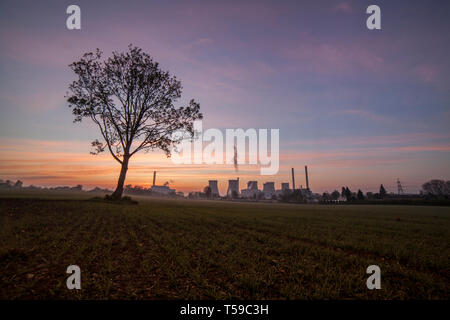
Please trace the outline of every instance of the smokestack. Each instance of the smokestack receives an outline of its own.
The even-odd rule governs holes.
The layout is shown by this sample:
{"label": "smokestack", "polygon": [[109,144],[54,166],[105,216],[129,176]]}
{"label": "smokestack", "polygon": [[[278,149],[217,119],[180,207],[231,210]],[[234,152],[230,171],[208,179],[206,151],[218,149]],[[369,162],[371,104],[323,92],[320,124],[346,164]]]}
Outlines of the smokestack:
{"label": "smokestack", "polygon": [[153,186],[155,186],[156,178],[156,171],[154,171],[153,178]]}
{"label": "smokestack", "polygon": [[292,189],[295,190],[295,181],[294,172],[294,168],[292,168]]}
{"label": "smokestack", "polygon": [[305,169],[306,185],[306,189],[309,190],[309,186],[308,171],[307,167],[305,164]]}

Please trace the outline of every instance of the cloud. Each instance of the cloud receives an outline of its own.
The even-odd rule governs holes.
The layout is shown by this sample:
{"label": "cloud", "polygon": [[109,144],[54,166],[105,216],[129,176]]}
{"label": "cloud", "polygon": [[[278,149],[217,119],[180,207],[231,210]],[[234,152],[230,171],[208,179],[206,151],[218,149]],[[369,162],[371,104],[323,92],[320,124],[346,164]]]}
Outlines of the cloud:
{"label": "cloud", "polygon": [[214,43],[214,40],[210,38],[200,38],[196,40],[193,43],[193,45],[205,45]]}
{"label": "cloud", "polygon": [[282,144],[288,147],[317,146],[365,146],[390,145],[405,145],[421,143],[421,144],[432,143],[434,144],[438,142],[443,143],[450,140],[450,134],[444,134],[424,132],[420,132],[416,133],[412,132],[410,133],[388,135],[361,136],[341,137],[332,137],[293,141],[289,142],[285,142]]}
{"label": "cloud", "polygon": [[438,81],[439,75],[439,69],[436,65],[432,64],[422,64],[420,65],[419,65],[413,69],[413,73],[422,81],[426,83],[433,83],[437,81]]}
{"label": "cloud", "polygon": [[352,115],[357,116],[364,119],[379,123],[388,124],[394,124],[395,122],[393,119],[382,115],[377,114],[367,110],[361,109],[346,109],[341,111],[333,112],[333,114],[337,115],[341,114],[346,115]]}
{"label": "cloud", "polygon": [[381,55],[377,53],[377,50],[371,50],[371,46],[365,46],[359,42],[347,43],[340,43],[320,42],[307,36],[300,39],[294,44],[283,47],[281,55],[291,61],[290,70],[311,72],[323,75],[353,75],[366,72],[370,72],[372,76],[375,74],[383,74],[385,67],[385,62]]}
{"label": "cloud", "polygon": [[42,88],[33,92],[28,92],[22,95],[11,95],[6,92],[2,97],[3,100],[14,108],[18,108],[26,110],[30,110],[32,112],[38,112],[54,110],[66,105],[66,100],[64,97],[65,88],[61,87],[61,83],[59,83],[51,89],[53,91],[48,90],[44,90],[47,88]]}
{"label": "cloud", "polygon": [[354,12],[353,11],[353,9],[351,5],[348,1],[344,1],[346,2],[341,2],[334,7],[333,10],[337,12],[350,13]]}

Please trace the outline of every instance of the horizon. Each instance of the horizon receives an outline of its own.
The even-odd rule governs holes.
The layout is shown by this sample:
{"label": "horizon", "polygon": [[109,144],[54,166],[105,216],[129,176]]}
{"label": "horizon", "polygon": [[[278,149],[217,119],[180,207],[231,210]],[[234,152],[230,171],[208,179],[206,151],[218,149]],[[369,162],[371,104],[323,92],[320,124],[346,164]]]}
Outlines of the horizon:
{"label": "horizon", "polygon": [[[3,180],[0,176],[0,181],[5,183],[9,181],[12,183],[19,181],[23,182],[22,188],[28,188],[33,187],[45,189],[65,188],[66,187],[71,188],[76,187],[81,185],[82,189],[80,190],[87,192],[92,191],[97,188],[105,190],[113,191],[115,187],[114,185],[109,186],[93,185],[89,185],[87,186],[80,183],[75,183],[75,185],[46,185],[28,184],[18,179],[11,179]],[[255,181],[258,183],[258,190],[262,190],[263,184],[266,182],[275,182],[275,190],[281,190],[281,183],[289,183],[289,189],[292,190],[292,180],[288,182],[288,181],[277,182],[273,181],[265,181],[261,183],[257,180],[242,180],[238,177],[236,177],[239,181],[239,192],[247,187],[248,182]],[[370,193],[378,193],[382,184],[388,194],[397,194],[397,181],[395,187],[393,186],[389,187],[383,183],[379,186],[370,190],[353,189],[349,188],[352,193],[356,193],[360,190],[365,194]],[[177,192],[182,192],[185,196],[190,193],[203,192],[203,188],[196,190],[180,190],[178,189],[168,181],[161,184],[156,183],[155,186],[161,186],[166,185]],[[209,179],[218,182],[219,196],[226,195],[226,191],[228,187],[228,180],[219,180]],[[343,185],[330,190],[326,190],[322,192],[317,192],[310,188],[313,194],[331,193],[335,191],[341,193],[340,189],[349,186]],[[129,185],[132,187],[141,187],[149,191],[154,184],[150,183],[148,184],[140,185],[127,184],[125,186]],[[404,195],[421,195],[422,189],[415,193],[406,191],[406,186],[402,185]],[[296,183],[295,190],[305,189],[305,185]],[[204,188],[208,186],[209,181],[206,181]],[[435,180],[434,178],[429,180]],[[297,179],[296,175],[295,179]]]}
{"label": "horizon", "polygon": [[72,124],[73,117],[64,96],[74,76],[68,66],[86,52],[101,48],[106,58],[114,51],[123,52],[131,42],[151,55],[166,70],[180,78],[184,89],[178,106],[193,98],[200,102],[205,128],[276,128],[280,130],[280,171],[272,176],[259,176],[259,165],[242,165],[236,173],[233,165],[175,165],[161,152],[141,153],[132,158],[125,184],[151,186],[154,170],[158,171],[158,186],[167,181],[179,192],[201,191],[209,180],[218,180],[220,193],[226,192],[227,181],[239,177],[241,181],[256,180],[261,188],[264,182],[273,181],[279,186],[283,182],[291,183],[290,168],[296,168],[296,185],[304,184],[303,166],[308,164],[311,190],[318,193],[331,192],[347,185],[352,191],[376,192],[382,183],[388,192],[395,192],[397,178],[405,185],[407,193],[418,193],[423,183],[432,179],[450,180],[450,129],[448,125],[450,118],[450,62],[447,56],[450,46],[447,33],[450,23],[446,17],[450,3],[438,0],[431,5],[420,1],[394,2],[378,1],[382,9],[382,30],[371,31],[365,28],[365,9],[370,1],[323,1],[319,4],[305,1],[257,2],[176,1],[172,3],[135,1],[117,3],[77,1],[82,11],[82,30],[67,30],[65,25],[67,1],[49,1],[43,11],[39,3],[4,1],[0,6],[0,66],[1,70],[0,179],[23,180],[26,185],[59,186],[80,184],[84,187],[114,188],[120,168],[109,154],[90,155],[90,142],[100,136],[92,123]]}

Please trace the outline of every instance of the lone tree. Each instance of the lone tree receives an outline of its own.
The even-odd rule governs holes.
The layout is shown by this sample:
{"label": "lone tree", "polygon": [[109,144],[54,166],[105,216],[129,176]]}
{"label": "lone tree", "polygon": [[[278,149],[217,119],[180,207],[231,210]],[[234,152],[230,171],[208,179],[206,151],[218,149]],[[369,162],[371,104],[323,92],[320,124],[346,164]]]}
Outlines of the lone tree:
{"label": "lone tree", "polygon": [[174,102],[181,97],[182,89],[181,82],[174,76],[160,69],[159,64],[139,48],[130,45],[127,52],[121,53],[113,52],[112,57],[102,61],[102,53],[98,48],[95,53],[90,52],[83,55],[81,59],[69,65],[78,78],[69,87],[69,92],[65,95],[75,117],[74,122],[81,122],[84,117],[91,120],[99,127],[102,138],[100,142],[98,139],[92,142],[93,154],[101,153],[107,148],[115,160],[120,163],[121,169],[116,189],[111,196],[116,199],[120,199],[122,195],[130,158],[139,151],[143,150],[147,152],[154,149],[161,149],[170,157],[172,147],[181,141],[182,137],[173,139],[172,134],[180,129],[193,136],[193,121],[203,118],[200,112],[200,105],[192,99],[186,107],[175,107]]}

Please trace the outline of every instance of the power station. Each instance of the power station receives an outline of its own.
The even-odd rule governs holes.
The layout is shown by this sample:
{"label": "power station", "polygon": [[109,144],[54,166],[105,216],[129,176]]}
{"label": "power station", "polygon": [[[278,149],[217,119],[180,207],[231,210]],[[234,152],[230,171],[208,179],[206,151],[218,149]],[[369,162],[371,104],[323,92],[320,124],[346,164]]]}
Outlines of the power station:
{"label": "power station", "polygon": [[171,195],[176,193],[176,190],[175,189],[171,189],[168,185],[170,183],[166,182],[161,186],[156,185],[156,171],[154,171],[153,176],[153,184],[151,188],[150,189],[153,195]]}
{"label": "power station", "polygon": [[[247,188],[245,189],[239,190],[239,178],[230,180],[228,180],[228,186],[226,194],[227,198],[239,197],[243,199],[265,199],[269,200],[289,193],[298,190],[304,199],[309,202],[313,202],[316,200],[310,189],[308,168],[305,164],[305,168],[304,166],[306,188],[301,187],[299,188],[295,188],[295,173],[294,168],[291,168],[292,188],[288,182],[281,182],[281,189],[276,190],[275,183],[276,182],[270,181],[263,183],[263,190],[258,190],[258,182],[253,180],[247,182]],[[217,180],[209,180],[208,185],[211,190],[211,195],[214,197],[220,197],[219,189]]]}

